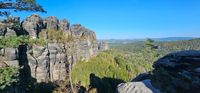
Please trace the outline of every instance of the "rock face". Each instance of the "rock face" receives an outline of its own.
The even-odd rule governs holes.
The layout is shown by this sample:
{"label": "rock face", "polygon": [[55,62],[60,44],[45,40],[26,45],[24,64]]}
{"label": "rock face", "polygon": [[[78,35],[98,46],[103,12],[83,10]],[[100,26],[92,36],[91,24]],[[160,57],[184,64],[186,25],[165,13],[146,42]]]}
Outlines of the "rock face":
{"label": "rock face", "polygon": [[44,23],[47,29],[51,29],[58,30],[59,21],[55,16],[51,16],[49,17],[48,17],[44,19]]}
{"label": "rock face", "polygon": [[70,24],[66,19],[62,19],[59,24],[60,29],[61,31],[65,31],[69,30],[70,26]]}
{"label": "rock face", "polygon": [[37,38],[37,37],[39,33],[40,32],[41,32],[42,27],[43,29],[43,22],[42,18],[38,15],[34,14],[35,15],[32,15],[26,18],[22,23],[22,28],[27,32],[28,32],[29,35],[33,38]]}
{"label": "rock face", "polygon": [[68,74],[69,64],[71,64],[73,65],[80,60],[87,60],[93,56],[96,56],[100,50],[98,50],[98,45],[96,42],[95,33],[81,26],[82,29],[75,29],[72,27],[71,29],[73,30],[71,31],[74,41],[72,42],[67,42],[66,44],[56,43],[49,43],[45,46],[32,46],[28,49],[27,54],[28,59],[32,77],[36,78],[38,82],[53,81],[60,80],[64,80],[67,78]]}
{"label": "rock face", "polygon": [[[41,82],[62,80],[66,80],[67,77],[68,79],[68,72],[70,65],[68,64],[72,64],[72,66],[77,62],[81,60],[86,60],[86,61],[90,58],[97,55],[99,51],[103,51],[102,50],[98,48],[98,44],[96,40],[96,36],[94,32],[86,28],[79,24],[77,25],[72,25],[70,28],[70,23],[65,19],[64,19],[60,21],[55,17],[51,16],[44,19],[43,19],[38,15],[35,14],[30,16],[23,21],[22,21],[20,30],[18,35],[30,35],[31,38],[36,39],[34,38],[39,38],[39,34],[41,33],[42,29],[46,29],[48,30],[52,29],[56,31],[61,31],[67,33],[68,37],[72,38],[72,40],[70,41],[66,41],[65,43],[49,42],[43,46],[34,44],[36,45],[21,46],[17,49],[13,48],[9,48],[3,49],[3,53],[0,54],[3,54],[6,58],[6,62],[13,65],[18,65],[18,63],[20,67],[24,67],[24,72],[25,70],[26,74],[30,74],[32,78],[36,79],[37,82]],[[7,26],[1,25],[0,26],[0,35],[2,36],[6,36],[6,34]],[[25,75],[21,77],[29,76],[30,75]]]}
{"label": "rock face", "polygon": [[[148,93],[157,93],[157,92],[153,92],[154,89],[152,89],[153,86],[154,88],[159,89],[159,91],[163,92],[163,93],[199,93],[200,90],[200,51],[181,51],[181,52],[172,53],[165,56],[165,57],[162,58],[155,62],[153,66],[154,67],[154,70],[152,72],[148,74],[142,74],[135,78],[131,83],[127,83],[121,86],[120,84],[119,87],[117,89],[119,93],[135,93],[135,91],[138,91],[138,88],[137,87],[140,87],[141,85],[137,85],[136,83],[140,82],[141,83],[145,84],[145,83],[143,83],[144,80],[151,80],[151,82],[148,83],[151,84],[152,86],[151,88],[147,86],[147,87],[142,87],[139,90],[145,91],[147,87],[151,90],[152,90],[152,92],[147,92]],[[137,93],[143,93],[143,92],[137,92]]]}

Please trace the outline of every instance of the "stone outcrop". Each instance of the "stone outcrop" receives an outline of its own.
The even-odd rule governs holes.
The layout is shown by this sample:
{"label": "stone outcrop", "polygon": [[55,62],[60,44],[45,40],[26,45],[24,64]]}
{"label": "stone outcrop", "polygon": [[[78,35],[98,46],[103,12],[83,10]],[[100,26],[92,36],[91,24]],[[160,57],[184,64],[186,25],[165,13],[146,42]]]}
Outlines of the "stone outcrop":
{"label": "stone outcrop", "polygon": [[86,60],[86,61],[93,56],[96,56],[100,50],[98,50],[98,45],[96,41],[95,34],[94,32],[87,29],[82,26],[79,28],[83,28],[81,29],[76,29],[72,26],[70,31],[72,36],[71,37],[75,40],[68,42],[67,42],[64,44],[52,42],[53,43],[48,43],[47,45],[43,46],[32,46],[28,49],[27,54],[28,59],[32,77],[36,78],[38,82],[53,81],[60,80],[64,80],[67,78],[68,74],[69,64],[70,64],[74,65],[77,62],[81,60]]}
{"label": "stone outcrop", "polygon": [[9,36],[18,35],[19,34],[20,26],[20,18],[18,17],[10,17],[6,20],[4,20],[0,21],[0,38],[4,36]]}
{"label": "stone outcrop", "polygon": [[[127,83],[119,85],[117,89],[117,92],[120,93],[136,93],[135,90],[136,91],[140,91],[140,92],[136,92],[138,93],[145,93],[141,91],[146,91],[148,89],[147,88],[151,90],[151,92],[145,92],[146,93],[159,93],[157,92],[161,91],[161,93],[199,93],[200,89],[200,51],[194,51],[190,50],[192,51],[184,51],[173,53],[171,53],[167,55],[155,62],[153,66],[154,68],[155,69],[148,74],[142,74],[135,78],[131,83]],[[150,87],[146,85],[146,83],[143,82],[147,80],[150,80],[149,84],[153,85]],[[145,86],[137,85],[138,82],[145,84]],[[158,89],[159,91],[154,92],[154,89]]]}
{"label": "stone outcrop", "polygon": [[[31,38],[36,39],[34,38],[39,38],[39,35],[43,29],[51,30],[52,29],[56,31],[62,31],[67,34],[70,39],[72,39],[73,40],[69,40],[64,43],[53,42],[49,42],[44,45],[39,45],[35,44],[33,45],[21,46],[17,49],[18,48],[8,48],[2,49],[0,50],[4,52],[0,54],[4,56],[5,56],[6,60],[5,61],[10,64],[13,65],[19,65],[19,66],[24,68],[24,71],[28,71],[29,72],[25,72],[30,74],[32,78],[36,79],[37,82],[41,82],[62,80],[66,80],[68,77],[69,64],[72,64],[72,67],[77,62],[81,60],[86,60],[86,61],[90,58],[97,55],[99,51],[103,51],[99,48],[99,44],[97,43],[96,36],[95,32],[92,31],[79,24],[77,25],[72,25],[70,28],[70,23],[65,19],[64,19],[60,21],[55,17],[51,16],[44,19],[43,19],[38,15],[35,14],[30,16],[23,21],[22,21],[20,30],[18,34],[16,35],[30,35]],[[0,35],[2,36],[6,36],[7,32],[3,30],[7,30],[7,26],[1,25],[0,26]],[[44,33],[47,34],[47,32]],[[18,25],[20,24],[19,22]],[[102,48],[102,43],[101,46]]]}
{"label": "stone outcrop", "polygon": [[62,31],[66,31],[70,29],[70,24],[66,19],[62,19],[59,24],[60,30]]}
{"label": "stone outcrop", "polygon": [[28,32],[29,35],[33,38],[37,38],[37,37],[39,33],[40,32],[41,32],[42,27],[43,29],[43,22],[42,18],[38,15],[34,14],[35,15],[32,15],[26,18],[22,23],[22,28],[26,31],[24,32]]}
{"label": "stone outcrop", "polygon": [[58,30],[59,29],[58,25],[59,27],[59,21],[55,16],[51,16],[44,19],[44,24],[47,29],[51,29]]}
{"label": "stone outcrop", "polygon": [[108,48],[109,48],[107,43],[102,41],[98,43],[98,49],[101,50],[108,50]]}

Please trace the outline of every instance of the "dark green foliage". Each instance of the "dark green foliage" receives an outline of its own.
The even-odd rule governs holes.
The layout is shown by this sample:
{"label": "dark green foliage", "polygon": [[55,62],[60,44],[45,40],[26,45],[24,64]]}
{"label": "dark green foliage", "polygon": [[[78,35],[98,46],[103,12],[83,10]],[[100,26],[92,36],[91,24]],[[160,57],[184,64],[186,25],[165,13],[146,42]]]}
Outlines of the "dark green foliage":
{"label": "dark green foliage", "polygon": [[150,49],[154,48],[155,44],[154,46],[154,40],[150,39],[148,39],[144,41],[144,43],[147,48],[152,48]]}
{"label": "dark green foliage", "polygon": [[9,16],[11,12],[10,10],[17,12],[18,11],[30,11],[43,12],[47,12],[38,4],[37,4],[35,0],[1,0],[0,3],[0,16]]}
{"label": "dark green foliage", "polygon": [[0,48],[9,48],[7,47],[12,48],[16,48],[20,45],[25,45],[29,44],[33,45],[31,44],[41,45],[45,45],[46,44],[46,40],[44,39],[33,39],[28,36],[7,36],[9,37],[4,37],[0,39]]}
{"label": "dark green foliage", "polygon": [[1,45],[0,43],[1,47],[0,45],[1,48],[11,47],[15,47],[16,48],[19,44],[20,46],[20,38],[19,38],[16,36],[8,36],[10,37],[5,37],[1,39],[0,38]]}
{"label": "dark green foliage", "polygon": [[18,75],[18,69],[14,67],[3,67],[1,68],[0,69],[0,90],[2,90],[7,87],[11,85],[13,83],[18,81],[18,77],[17,79]]}

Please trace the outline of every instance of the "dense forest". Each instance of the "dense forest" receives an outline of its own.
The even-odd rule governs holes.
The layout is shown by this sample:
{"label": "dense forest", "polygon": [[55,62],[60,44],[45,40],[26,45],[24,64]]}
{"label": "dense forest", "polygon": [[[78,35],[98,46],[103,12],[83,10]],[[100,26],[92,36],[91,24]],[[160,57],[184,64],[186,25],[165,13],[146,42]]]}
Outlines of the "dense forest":
{"label": "dense forest", "polygon": [[[85,87],[90,88],[95,87],[93,88],[97,88],[97,91],[101,91],[103,93],[108,93],[116,88],[117,84],[124,82],[131,81],[133,78],[141,73],[146,72],[152,70],[152,66],[153,62],[154,62],[165,55],[169,53],[184,50],[200,50],[200,39],[184,40],[180,41],[160,42],[149,39],[145,40],[147,41],[142,41],[126,43],[109,43],[110,50],[102,52],[98,56],[93,58],[86,62],[80,62],[76,64],[72,71],[73,82],[76,83],[80,83]],[[91,73],[95,74],[98,79],[96,79],[97,84],[96,82],[93,86],[91,86],[90,77],[89,79]],[[106,87],[101,87],[101,86],[105,86]],[[100,83],[97,82],[102,82]]]}

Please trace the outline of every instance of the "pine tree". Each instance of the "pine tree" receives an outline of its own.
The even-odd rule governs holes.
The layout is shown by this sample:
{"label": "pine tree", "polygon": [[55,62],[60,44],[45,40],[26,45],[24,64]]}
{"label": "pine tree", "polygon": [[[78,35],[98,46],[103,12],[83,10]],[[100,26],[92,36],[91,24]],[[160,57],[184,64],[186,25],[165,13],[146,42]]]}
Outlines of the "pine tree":
{"label": "pine tree", "polygon": [[0,3],[0,16],[7,16],[7,17],[12,13],[10,12],[11,10],[15,12],[20,11],[28,11],[43,12],[47,12],[38,4],[37,4],[35,0],[1,0]]}

